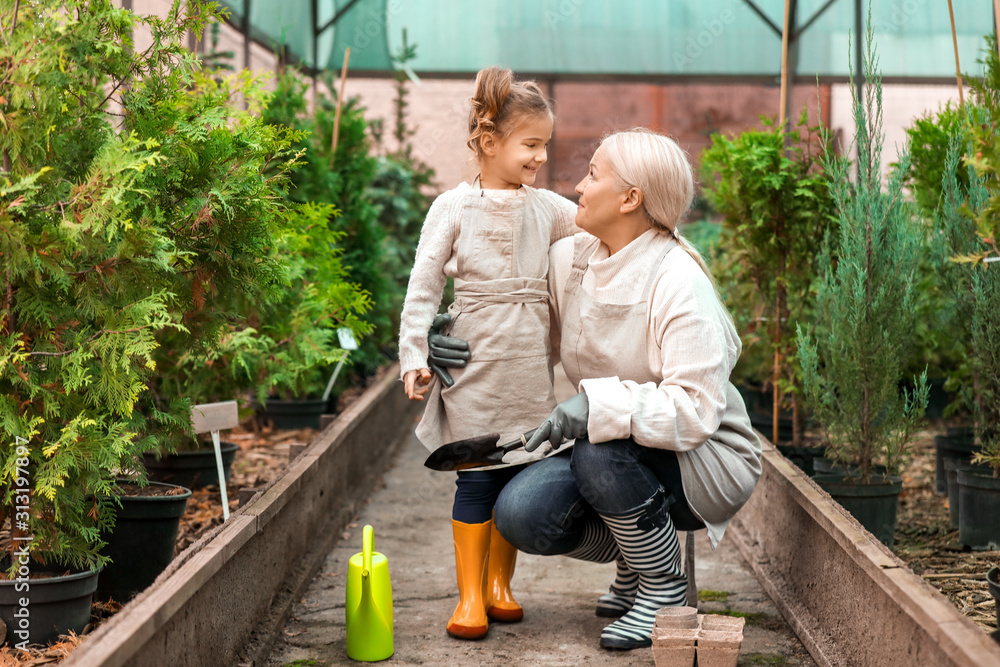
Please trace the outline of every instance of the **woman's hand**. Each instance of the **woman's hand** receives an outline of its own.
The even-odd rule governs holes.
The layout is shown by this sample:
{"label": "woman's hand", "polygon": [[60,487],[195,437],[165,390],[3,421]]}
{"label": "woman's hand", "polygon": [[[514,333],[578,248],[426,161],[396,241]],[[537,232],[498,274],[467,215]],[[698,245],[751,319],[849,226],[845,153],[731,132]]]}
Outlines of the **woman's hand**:
{"label": "woman's hand", "polygon": [[524,450],[531,452],[538,448],[543,441],[548,440],[554,449],[558,449],[564,440],[569,440],[583,437],[587,435],[589,412],[589,401],[584,391],[557,405],[550,415],[535,431],[525,444]]}
{"label": "woman's hand", "polygon": [[427,367],[422,369],[412,370],[406,372],[403,377],[405,393],[409,399],[413,400],[424,401],[424,394],[430,389],[431,373]]}

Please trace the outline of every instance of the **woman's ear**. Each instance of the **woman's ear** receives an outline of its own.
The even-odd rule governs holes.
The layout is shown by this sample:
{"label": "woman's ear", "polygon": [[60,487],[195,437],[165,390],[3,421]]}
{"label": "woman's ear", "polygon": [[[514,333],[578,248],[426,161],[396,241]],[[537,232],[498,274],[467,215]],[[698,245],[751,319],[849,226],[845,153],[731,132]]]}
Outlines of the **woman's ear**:
{"label": "woman's ear", "polygon": [[632,187],[624,193],[624,198],[619,211],[624,214],[629,214],[641,208],[643,199],[642,191],[636,187]]}
{"label": "woman's ear", "polygon": [[483,154],[489,157],[493,157],[496,155],[498,144],[496,137],[493,133],[486,132],[482,134],[479,139]]}

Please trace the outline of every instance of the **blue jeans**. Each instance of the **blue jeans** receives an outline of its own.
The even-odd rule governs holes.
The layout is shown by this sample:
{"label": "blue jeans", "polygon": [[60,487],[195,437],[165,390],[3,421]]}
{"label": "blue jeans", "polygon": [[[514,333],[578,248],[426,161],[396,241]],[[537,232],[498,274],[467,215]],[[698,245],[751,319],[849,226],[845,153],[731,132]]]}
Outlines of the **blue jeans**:
{"label": "blue jeans", "polygon": [[474,524],[484,523],[492,519],[494,506],[498,496],[504,487],[524,466],[520,465],[490,470],[467,470],[457,472],[456,489],[452,518],[463,523]]}
{"label": "blue jeans", "polygon": [[631,438],[595,444],[579,438],[570,450],[530,465],[506,484],[496,501],[494,511],[496,528],[510,543],[526,553],[545,555],[566,554],[581,544],[583,525],[592,520],[599,520],[598,514],[619,515],[633,511],[656,497],[660,488],[671,501],[669,513],[677,530],[695,530],[705,526],[690,510],[684,494],[676,452],[640,446]]}

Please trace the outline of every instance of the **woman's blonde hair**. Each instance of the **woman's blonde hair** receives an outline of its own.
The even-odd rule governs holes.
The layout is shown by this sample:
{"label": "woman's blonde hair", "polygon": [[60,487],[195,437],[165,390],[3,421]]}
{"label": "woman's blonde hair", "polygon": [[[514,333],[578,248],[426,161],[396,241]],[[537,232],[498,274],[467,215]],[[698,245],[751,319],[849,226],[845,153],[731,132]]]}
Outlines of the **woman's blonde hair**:
{"label": "woman's blonde hair", "polygon": [[624,190],[634,187],[641,191],[643,210],[651,228],[673,235],[681,247],[691,256],[714,283],[714,278],[700,254],[677,230],[678,224],[691,206],[694,194],[694,178],[692,168],[685,152],[677,143],[668,137],[644,128],[637,128],[608,135],[600,143],[600,150],[610,166],[619,190]]}
{"label": "woman's blonde hair", "polygon": [[515,82],[512,70],[496,67],[490,67],[482,70],[477,74],[475,92],[471,100],[471,109],[469,119],[469,137],[467,143],[479,160],[483,157],[481,139],[484,134],[494,134],[500,141],[510,135],[516,128],[518,123],[526,117],[544,115],[554,118],[551,102],[534,81]]}

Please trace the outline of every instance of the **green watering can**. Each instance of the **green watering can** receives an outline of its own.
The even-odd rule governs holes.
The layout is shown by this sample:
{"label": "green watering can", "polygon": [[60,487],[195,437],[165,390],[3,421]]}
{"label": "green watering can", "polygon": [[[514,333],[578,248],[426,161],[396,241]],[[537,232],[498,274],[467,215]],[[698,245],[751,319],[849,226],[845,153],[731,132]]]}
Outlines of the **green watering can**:
{"label": "green watering can", "polygon": [[391,585],[387,558],[382,554],[373,552],[373,527],[367,524],[363,530],[363,551],[350,557],[346,593],[346,606],[347,654],[352,659],[360,661],[379,661],[393,656],[393,613]]}

